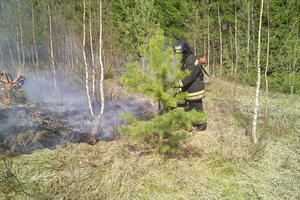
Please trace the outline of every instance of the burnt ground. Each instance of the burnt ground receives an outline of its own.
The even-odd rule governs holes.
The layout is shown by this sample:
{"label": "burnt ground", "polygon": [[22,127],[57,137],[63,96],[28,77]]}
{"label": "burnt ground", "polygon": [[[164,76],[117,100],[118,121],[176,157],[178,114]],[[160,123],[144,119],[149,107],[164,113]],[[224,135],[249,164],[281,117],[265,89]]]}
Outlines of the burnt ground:
{"label": "burnt ground", "polygon": [[[0,109],[0,153],[3,154],[15,155],[32,153],[34,150],[48,148],[54,148],[58,146],[65,146],[69,143],[89,142],[90,131],[93,125],[91,116],[90,116],[87,105],[72,103],[74,104],[41,103],[37,103],[35,104],[31,104],[17,105]],[[124,111],[130,111],[139,117],[143,117],[145,113],[153,111],[153,109],[149,103],[141,102],[134,99],[111,99],[106,101],[105,108],[104,117],[101,121],[100,127],[95,136],[97,141],[103,140],[107,141],[116,139],[119,135],[117,128],[124,123],[120,116]]]}

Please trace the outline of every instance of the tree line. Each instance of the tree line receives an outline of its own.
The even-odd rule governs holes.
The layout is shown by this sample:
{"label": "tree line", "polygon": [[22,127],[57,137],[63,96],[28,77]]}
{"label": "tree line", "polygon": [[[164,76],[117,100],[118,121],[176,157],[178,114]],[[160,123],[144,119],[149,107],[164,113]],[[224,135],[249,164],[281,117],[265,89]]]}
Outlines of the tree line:
{"label": "tree line", "polygon": [[[36,73],[51,69],[55,77],[59,78],[58,70],[71,70],[80,76],[84,76],[87,70],[91,75],[87,79],[97,87],[100,75],[100,59],[105,67],[105,79],[124,71],[123,65],[128,62],[134,60],[145,63],[142,53],[148,46],[150,39],[155,33],[157,29],[162,29],[167,39],[166,44],[171,46],[176,40],[186,40],[194,48],[194,53],[207,58],[208,62],[207,66],[212,76],[223,77],[255,86],[260,8],[260,0],[116,0],[102,0],[102,19],[103,33],[100,35],[99,10],[99,0],[79,0],[61,1],[39,0],[0,0],[0,59],[0,64],[3,68],[13,66],[15,70],[23,72],[28,69]],[[287,93],[300,93],[300,2],[296,0],[265,0],[262,18],[261,41],[261,72],[263,79],[263,85],[267,84],[271,89]],[[99,52],[100,42],[100,36],[102,36],[103,44],[103,49]],[[98,57],[103,52],[102,60]],[[98,90],[92,87],[91,91]]]}

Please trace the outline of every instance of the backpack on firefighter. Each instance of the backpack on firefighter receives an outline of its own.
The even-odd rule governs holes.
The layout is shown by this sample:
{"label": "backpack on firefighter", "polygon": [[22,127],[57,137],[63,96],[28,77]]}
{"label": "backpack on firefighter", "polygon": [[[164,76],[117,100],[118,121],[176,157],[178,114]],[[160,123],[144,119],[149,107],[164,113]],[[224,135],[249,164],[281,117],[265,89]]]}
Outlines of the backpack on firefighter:
{"label": "backpack on firefighter", "polygon": [[207,64],[207,62],[205,58],[198,58],[200,59],[196,60],[195,65],[201,66],[200,67],[205,74],[210,78],[210,76],[206,70],[204,69],[203,65]]}

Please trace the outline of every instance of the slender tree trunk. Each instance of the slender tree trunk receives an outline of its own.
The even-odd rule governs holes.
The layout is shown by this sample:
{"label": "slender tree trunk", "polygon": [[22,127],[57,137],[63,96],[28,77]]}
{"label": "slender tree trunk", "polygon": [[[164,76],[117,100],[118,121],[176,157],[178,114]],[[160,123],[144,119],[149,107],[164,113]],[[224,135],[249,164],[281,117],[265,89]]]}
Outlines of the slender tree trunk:
{"label": "slender tree trunk", "polygon": [[86,41],[86,24],[85,26],[86,20],[86,5],[85,0],[83,0],[83,4],[84,8],[83,13],[83,39],[82,50],[84,61],[86,75],[85,80],[86,92],[88,100],[88,104],[90,112],[92,117],[94,117],[94,114],[92,106],[90,94],[89,89],[89,76],[88,65],[86,55],[85,49]]}
{"label": "slender tree trunk", "polygon": [[68,64],[69,64],[68,61],[68,50],[67,31],[65,31],[63,39],[63,49],[65,49],[65,50],[62,55],[62,61],[63,65],[62,66],[64,70],[69,69]]}
{"label": "slender tree trunk", "polygon": [[92,130],[91,128],[91,133],[90,137],[91,143],[95,143],[96,141],[96,135],[98,132],[98,128],[100,127],[101,123],[101,118],[103,117],[104,109],[104,95],[103,90],[104,72],[102,59],[102,0],[100,0],[98,1],[99,5],[99,54],[100,72],[100,80],[99,84],[100,92],[100,104],[101,102],[100,108],[100,112],[96,119],[95,117],[93,121],[93,123]]}
{"label": "slender tree trunk", "polygon": [[238,38],[236,37],[238,37],[237,33],[238,35],[237,31],[238,33],[237,22],[237,17],[236,4],[236,0],[235,2],[235,35],[234,33],[235,41],[235,68],[234,72],[235,76],[237,74],[238,64],[239,55],[238,54]]}
{"label": "slender tree trunk", "polygon": [[247,58],[246,63],[246,71],[248,74],[249,70],[249,65],[250,49],[250,13],[251,15],[250,11],[251,13],[250,9],[251,3],[250,5],[251,0],[248,0],[247,5],[247,15],[248,13],[247,18],[247,55],[246,60]]}
{"label": "slender tree trunk", "polygon": [[13,67],[15,67],[15,63],[13,54],[11,48],[8,37],[7,39],[7,43],[9,51],[9,52],[11,59],[11,63]]}
{"label": "slender tree trunk", "polygon": [[269,11],[269,0],[267,0],[267,53],[266,60],[265,75],[264,73],[265,79],[265,89],[266,93],[265,106],[265,125],[267,125],[268,112],[268,108],[269,92],[268,77],[267,75],[269,67],[269,62],[270,44],[270,29],[269,22],[270,24]]}
{"label": "slender tree trunk", "polygon": [[21,16],[20,1],[21,0],[18,0],[18,9],[19,21],[20,37],[21,47],[22,57],[22,61],[20,69],[20,73],[23,73],[24,72],[25,64],[25,54],[24,49],[23,34],[22,20]]}
{"label": "slender tree trunk", "polygon": [[216,64],[214,57],[215,59],[215,53],[214,44],[214,40],[211,40],[211,60],[212,72],[212,76],[215,77],[215,71],[216,73],[215,66],[215,62]]}
{"label": "slender tree trunk", "polygon": [[299,58],[297,55],[297,48],[299,48],[299,40],[296,35],[295,41],[296,41],[294,46],[294,50],[293,54],[294,54],[293,59],[293,63],[291,65],[290,82],[290,94],[293,94],[294,92],[295,81],[296,65]]}
{"label": "slender tree trunk", "polygon": [[104,91],[103,87],[104,83],[104,66],[102,60],[102,32],[103,32],[102,28],[103,24],[102,19],[102,0],[99,0],[99,53],[100,71],[100,86],[99,84],[100,90],[100,104],[101,102],[100,112],[98,116],[99,119],[103,116],[104,112],[105,99],[104,98]]}
{"label": "slender tree trunk", "polygon": [[254,5],[252,5],[251,10],[251,17],[252,15],[251,19],[252,29],[251,28],[252,32],[252,40],[254,43],[255,39],[255,31],[254,16]]}
{"label": "slender tree trunk", "polygon": [[52,18],[51,14],[50,5],[48,5],[48,10],[49,26],[49,31],[50,47],[50,59],[53,71],[53,79],[55,91],[57,88],[56,73],[56,69],[55,65],[53,49],[53,44],[52,27]]}
{"label": "slender tree trunk", "polygon": [[234,61],[233,54],[233,49],[232,34],[232,30],[231,26],[229,26],[229,30],[230,44],[230,51],[231,59],[230,57],[231,61],[231,66],[230,75],[233,76],[234,68],[234,63],[233,59]]}
{"label": "slender tree trunk", "polygon": [[69,37],[69,41],[68,44],[69,42],[70,51],[68,57],[69,57],[70,67],[72,71],[73,69],[74,64],[73,53],[74,55],[73,50],[73,35],[70,27],[69,29],[69,35],[68,33]]}
{"label": "slender tree trunk", "polygon": [[210,18],[209,11],[208,9],[207,16],[207,66],[209,70],[210,68]]}
{"label": "slender tree trunk", "polygon": [[261,0],[261,7],[260,12],[259,27],[258,38],[257,63],[257,75],[256,90],[255,103],[253,119],[253,123],[252,134],[254,142],[255,143],[259,142],[258,141],[257,136],[257,120],[259,112],[259,107],[260,91],[261,71],[260,66],[261,40],[261,39],[262,19],[264,3],[264,0]]}
{"label": "slender tree trunk", "polygon": [[36,42],[35,27],[35,21],[34,8],[33,1],[31,1],[31,5],[32,21],[32,34],[33,44],[35,55],[35,59],[36,71],[39,71],[39,60],[37,48]]}
{"label": "slender tree trunk", "polygon": [[196,38],[194,36],[193,40],[194,52],[195,55],[197,55],[197,51],[196,42]]}
{"label": "slender tree trunk", "polygon": [[203,53],[206,58],[207,56],[207,44],[206,39],[207,39],[205,35],[203,38]]}
{"label": "slender tree trunk", "polygon": [[17,26],[16,29],[17,34],[16,32],[17,36],[16,34],[17,37],[16,46],[17,51],[17,55],[18,59],[19,67],[21,67],[21,62],[20,47],[20,43],[19,34],[19,30]]}
{"label": "slender tree trunk", "polygon": [[197,55],[197,35],[198,21],[198,10],[196,6],[195,9],[195,22],[194,37],[193,41],[194,45],[194,54]]}
{"label": "slender tree trunk", "polygon": [[92,61],[92,93],[94,99],[95,97],[95,62],[93,46],[93,42],[92,25],[92,7],[91,3],[92,4],[91,0],[89,1],[90,3],[90,7],[89,11],[90,9],[89,18],[89,26],[90,42],[91,59]]}
{"label": "slender tree trunk", "polygon": [[218,5],[218,16],[219,28],[219,32],[220,48],[220,75],[222,75],[223,71],[223,48],[222,33],[222,25],[221,23],[220,10]]}
{"label": "slender tree trunk", "polygon": [[32,61],[31,57],[32,59],[31,52],[30,50],[27,50],[26,54],[27,53],[26,57],[27,55],[28,61],[27,59],[28,66],[31,66],[33,64]]}
{"label": "slender tree trunk", "polygon": [[4,66],[6,62],[7,61],[3,58],[5,57],[4,54],[3,49],[0,41],[0,68],[1,66],[1,62]]}
{"label": "slender tree trunk", "polygon": [[30,50],[30,57],[31,59],[30,58],[32,65],[32,71],[36,74],[37,71],[36,66],[35,58],[34,45],[32,44],[33,45],[29,45],[31,46],[29,52]]}
{"label": "slender tree trunk", "polygon": [[[203,47],[203,53],[206,58],[207,56],[207,38],[205,34],[206,34],[208,33],[203,33],[203,43],[202,41]],[[207,20],[203,20],[202,23],[203,21],[203,27],[206,26],[207,26]],[[207,11],[205,10],[203,14],[204,16],[207,15]]]}

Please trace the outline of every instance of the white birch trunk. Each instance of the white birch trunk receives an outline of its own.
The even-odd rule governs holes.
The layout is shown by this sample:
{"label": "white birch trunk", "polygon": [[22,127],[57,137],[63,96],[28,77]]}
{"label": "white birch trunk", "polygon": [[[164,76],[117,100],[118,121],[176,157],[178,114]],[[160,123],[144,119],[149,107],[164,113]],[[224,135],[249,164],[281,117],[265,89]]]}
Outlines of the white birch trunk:
{"label": "white birch trunk", "polygon": [[253,119],[252,134],[254,143],[256,143],[258,142],[257,135],[257,120],[259,112],[259,108],[260,92],[261,71],[260,66],[261,40],[262,19],[263,12],[264,0],[261,0],[261,7],[260,12],[259,27],[258,38],[257,63],[257,75],[256,90],[255,103]]}
{"label": "white birch trunk", "polygon": [[194,45],[194,54],[197,55],[197,38],[196,40],[197,36],[198,21],[198,10],[196,6],[195,9],[195,22],[194,37],[193,41]]}
{"label": "white birch trunk", "polygon": [[100,108],[100,112],[98,116],[99,119],[103,116],[104,112],[104,107],[105,103],[104,94],[103,86],[104,82],[104,68],[102,60],[102,31],[103,33],[102,26],[102,0],[99,0],[99,24],[100,22],[99,31],[99,53],[100,71],[100,81],[99,85],[100,91],[100,104],[101,102]]}
{"label": "white birch trunk", "polygon": [[246,65],[246,71],[248,74],[249,69],[249,65],[250,49],[250,5],[251,7],[250,2],[250,0],[248,0],[247,9],[247,15],[248,13],[247,18],[247,50]]}
{"label": "white birch trunk", "polygon": [[19,31],[18,26],[16,29],[17,34],[16,32],[17,36],[16,34],[17,38],[16,44],[17,54],[19,67],[21,67],[21,63],[20,48]]}
{"label": "white birch trunk", "polygon": [[209,16],[209,12],[208,10],[207,17],[207,24],[208,22],[207,27],[207,32],[208,30],[207,35],[207,66],[209,70],[210,68],[210,25]]}
{"label": "white birch trunk", "polygon": [[74,52],[73,54],[73,41],[74,43],[73,39],[73,35],[71,30],[69,27],[69,34],[70,38],[69,41],[70,39],[69,43],[70,49],[69,55],[69,59],[71,70],[73,70],[74,63],[73,56]]}
{"label": "white birch trunk", "polygon": [[35,27],[35,21],[34,16],[35,18],[34,14],[33,1],[31,1],[31,5],[32,19],[32,36],[34,49],[35,57],[36,71],[40,70],[39,69],[39,59],[37,49],[36,42]]}
{"label": "white birch trunk", "polygon": [[218,16],[219,28],[219,32],[220,48],[220,75],[222,75],[223,71],[223,48],[222,33],[222,25],[221,23],[220,10],[218,5]]}
{"label": "white birch trunk", "polygon": [[85,26],[86,18],[86,7],[85,0],[83,0],[83,4],[84,8],[83,13],[83,38],[82,51],[84,60],[85,70],[86,75],[85,80],[86,92],[88,100],[88,104],[90,112],[92,117],[94,117],[94,114],[92,106],[91,99],[89,91],[89,74],[87,61],[85,49],[86,41],[86,24]]}
{"label": "white birch trunk", "polygon": [[36,66],[35,57],[34,46],[32,43],[30,46],[30,51],[29,49],[30,53],[30,56],[32,65],[32,69],[35,74],[36,74],[37,71]]}
{"label": "white birch trunk", "polygon": [[[294,75],[297,71],[298,70],[300,69],[300,66],[297,66],[297,63],[300,58],[300,54],[299,56],[300,50],[298,49],[300,45],[299,30],[298,28],[296,35],[295,36],[296,43],[295,41],[294,50],[294,57],[292,67],[292,71],[291,75]],[[291,94],[295,93],[294,92],[295,80],[296,82],[295,78],[297,77],[293,76],[293,78],[291,88]]]}
{"label": "white birch trunk", "polygon": [[268,77],[267,75],[269,67],[269,60],[270,44],[270,36],[269,19],[269,3],[267,0],[267,51],[265,72],[264,77],[265,75],[265,89],[266,93],[265,106],[265,125],[267,125],[268,109],[269,92],[268,83]]}
{"label": "white birch trunk", "polygon": [[21,46],[22,56],[22,61],[20,69],[21,69],[20,72],[21,73],[25,72],[24,71],[25,65],[25,55],[24,48],[23,33],[22,21],[21,18],[22,20],[21,16],[20,3],[18,0],[18,7],[19,21],[20,37]]}
{"label": "white birch trunk", "polygon": [[7,43],[9,51],[10,57],[11,57],[11,61],[13,68],[15,65],[15,63],[11,48],[10,45],[8,37],[7,39]]}
{"label": "white birch trunk", "polygon": [[6,61],[4,58],[4,55],[3,50],[0,42],[0,66],[1,68],[1,64],[5,65]]}
{"label": "white birch trunk", "polygon": [[212,73],[213,78],[215,75],[215,70],[216,72],[215,67],[215,62],[214,55],[215,57],[214,44],[214,40],[211,40],[211,47],[212,45],[211,52],[211,59]]}
{"label": "white birch trunk", "polygon": [[92,9],[91,0],[90,1],[90,5],[89,22],[89,26],[90,42],[90,47],[92,63],[92,93],[94,99],[95,97],[95,62],[93,46],[93,42],[92,27]]}
{"label": "white birch trunk", "polygon": [[229,32],[230,36],[229,34],[230,40],[230,46],[231,60],[231,66],[230,75],[233,76],[234,67],[234,63],[232,62],[234,62],[233,53],[233,49],[232,34],[232,29],[230,25],[229,28]]}
{"label": "white birch trunk", "polygon": [[235,35],[234,33],[235,41],[235,68],[234,72],[235,76],[237,74],[238,64],[238,56],[239,58],[238,51],[238,38],[236,37],[238,37],[237,33],[238,35],[237,30],[238,32],[237,23],[237,16],[236,5],[236,1],[235,4]]}
{"label": "white birch trunk", "polygon": [[[253,44],[255,44],[254,42],[255,40],[255,35],[256,33],[255,28],[255,24],[254,20],[255,22],[254,17],[254,2],[253,5],[251,7],[251,17],[252,31],[252,38]],[[254,45],[253,46],[253,51],[254,53],[256,49],[255,45]]]}
{"label": "white birch trunk", "polygon": [[48,6],[48,10],[49,26],[49,31],[50,47],[50,59],[53,71],[53,79],[55,91],[57,89],[56,72],[54,57],[53,49],[53,45],[52,30],[52,18],[49,4]]}

